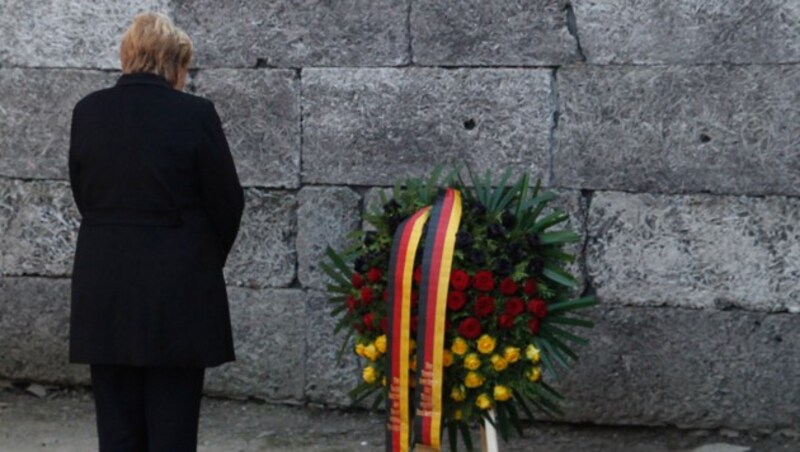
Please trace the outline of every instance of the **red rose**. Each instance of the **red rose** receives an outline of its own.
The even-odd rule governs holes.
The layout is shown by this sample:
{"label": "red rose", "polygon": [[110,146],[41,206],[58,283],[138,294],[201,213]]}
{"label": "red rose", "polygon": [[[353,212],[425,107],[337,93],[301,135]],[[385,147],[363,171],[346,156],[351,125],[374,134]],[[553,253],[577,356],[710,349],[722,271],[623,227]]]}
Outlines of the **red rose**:
{"label": "red rose", "polygon": [[510,278],[504,278],[500,284],[500,292],[505,295],[513,295],[517,292],[518,288],[517,284]]}
{"label": "red rose", "polygon": [[517,298],[511,298],[506,300],[504,308],[505,313],[513,317],[517,316],[525,311],[525,305],[521,299]]}
{"label": "red rose", "polygon": [[540,319],[536,317],[534,317],[529,320],[528,325],[529,328],[532,334],[536,334],[539,332],[540,326]]}
{"label": "red rose", "polygon": [[474,285],[478,290],[486,292],[487,291],[491,291],[494,287],[494,279],[493,274],[489,271],[485,270],[477,272],[474,276]]}
{"label": "red rose", "polygon": [[413,308],[417,306],[418,302],[419,296],[418,292],[414,291],[412,291],[410,296],[411,306]]}
{"label": "red rose", "polygon": [[547,314],[547,305],[545,301],[540,299],[533,299],[528,302],[527,308],[529,312],[540,318],[544,318]]}
{"label": "red rose", "polygon": [[362,286],[360,292],[361,299],[363,304],[365,305],[369,304],[372,300],[373,298],[372,289],[368,286]]}
{"label": "red rose", "polygon": [[453,288],[460,290],[465,290],[469,285],[469,276],[464,270],[456,269],[451,272],[450,282]]}
{"label": "red rose", "polygon": [[494,311],[495,299],[489,296],[481,296],[477,298],[474,309],[475,313],[479,316],[483,317],[490,314]]}
{"label": "red rose", "polygon": [[357,289],[361,288],[364,285],[365,281],[363,277],[358,273],[353,273],[351,280],[353,286]]}
{"label": "red rose", "polygon": [[363,317],[363,322],[367,329],[372,329],[373,327],[373,315],[371,312],[366,314]]}
{"label": "red rose", "polygon": [[380,323],[380,328],[382,331],[382,332],[386,333],[388,328],[388,318],[384,316],[384,317],[381,318]]}
{"label": "red rose", "polygon": [[384,302],[388,302],[389,298],[389,293],[388,289],[384,289],[382,297]]}
{"label": "red rose", "polygon": [[416,333],[418,328],[418,316],[414,315],[416,316],[411,316],[410,320],[410,324],[411,330],[412,332]]}
{"label": "red rose", "polygon": [[446,321],[445,326],[446,331],[450,331],[452,328],[452,323],[450,321]]}
{"label": "red rose", "polygon": [[418,285],[420,285],[422,280],[422,270],[420,266],[419,266],[417,267],[416,267],[413,273],[413,281]]}
{"label": "red rose", "polygon": [[374,283],[379,282],[382,276],[382,271],[377,268],[374,267],[369,269],[367,273],[367,278],[370,282]]}
{"label": "red rose", "polygon": [[350,295],[349,295],[346,300],[346,305],[349,312],[352,313],[354,312],[358,305],[358,301],[357,300],[354,296]]}
{"label": "red rose", "polygon": [[509,329],[513,327],[514,321],[514,316],[510,314],[506,313],[500,315],[498,320],[498,324],[500,328]]}
{"label": "red rose", "polygon": [[531,295],[535,293],[537,287],[536,283],[534,279],[528,279],[525,281],[524,288],[524,293],[527,295]]}
{"label": "red rose", "polygon": [[469,317],[461,321],[457,329],[459,334],[464,337],[468,339],[476,339],[481,333],[481,327],[480,322],[477,318],[473,317]]}
{"label": "red rose", "polygon": [[466,302],[466,297],[464,293],[455,289],[448,294],[447,305],[450,310],[457,311],[463,308]]}

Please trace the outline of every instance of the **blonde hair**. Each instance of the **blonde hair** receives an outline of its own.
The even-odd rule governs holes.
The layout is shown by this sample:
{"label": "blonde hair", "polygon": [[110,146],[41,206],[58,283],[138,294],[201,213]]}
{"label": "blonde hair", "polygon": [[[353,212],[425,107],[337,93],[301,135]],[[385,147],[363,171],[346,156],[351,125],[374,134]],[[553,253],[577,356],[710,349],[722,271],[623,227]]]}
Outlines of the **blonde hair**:
{"label": "blonde hair", "polygon": [[164,14],[153,12],[143,12],[135,16],[132,23],[122,38],[120,48],[120,59],[123,73],[150,72],[163,76],[171,85],[176,86],[178,82],[178,76],[180,72],[188,67],[192,57],[193,49],[193,43],[187,34],[179,28]]}

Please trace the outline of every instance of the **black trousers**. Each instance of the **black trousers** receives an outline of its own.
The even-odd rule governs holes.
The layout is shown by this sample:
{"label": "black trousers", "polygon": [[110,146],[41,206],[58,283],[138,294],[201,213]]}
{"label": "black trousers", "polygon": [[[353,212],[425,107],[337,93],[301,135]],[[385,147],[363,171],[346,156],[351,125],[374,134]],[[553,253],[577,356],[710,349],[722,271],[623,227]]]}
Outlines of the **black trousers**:
{"label": "black trousers", "polygon": [[195,452],[197,448],[198,425],[202,390],[204,382],[205,368],[157,367],[143,367],[91,364],[90,368],[92,388],[95,402],[99,447],[99,452]]}

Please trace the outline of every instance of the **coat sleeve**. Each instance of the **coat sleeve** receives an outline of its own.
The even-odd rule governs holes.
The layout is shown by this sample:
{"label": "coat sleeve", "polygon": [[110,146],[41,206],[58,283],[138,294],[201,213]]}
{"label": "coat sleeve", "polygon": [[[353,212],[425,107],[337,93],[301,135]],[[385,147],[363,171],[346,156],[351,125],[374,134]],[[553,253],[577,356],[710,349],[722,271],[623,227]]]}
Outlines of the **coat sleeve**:
{"label": "coat sleeve", "polygon": [[77,155],[78,151],[78,138],[77,133],[78,129],[77,122],[77,106],[73,108],[71,120],[68,156],[68,167],[70,186],[75,204],[82,218],[84,214],[84,208],[80,193],[80,168]]}
{"label": "coat sleeve", "polygon": [[199,151],[198,164],[201,183],[203,200],[211,221],[217,233],[222,250],[222,265],[224,265],[235,241],[239,228],[244,206],[244,196],[225,134],[220,119],[213,102],[208,100],[203,122],[204,145]]}

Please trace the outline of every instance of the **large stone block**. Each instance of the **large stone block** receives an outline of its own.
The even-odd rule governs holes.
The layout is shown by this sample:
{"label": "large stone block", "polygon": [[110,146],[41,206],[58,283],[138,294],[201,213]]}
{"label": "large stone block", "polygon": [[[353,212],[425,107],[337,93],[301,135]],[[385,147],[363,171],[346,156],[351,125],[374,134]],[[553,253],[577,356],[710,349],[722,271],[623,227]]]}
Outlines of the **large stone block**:
{"label": "large stone block", "polygon": [[558,65],[575,61],[580,58],[576,41],[570,34],[567,24],[567,0],[551,0],[532,2],[527,0],[493,1],[474,0],[454,2],[447,0],[413,0],[411,8],[411,24],[413,59],[415,63],[427,65]]}
{"label": "large stone block", "polygon": [[305,367],[306,351],[305,332],[307,315],[303,291],[292,289],[279,289],[257,290],[230,287],[228,291],[230,303],[231,319],[234,330],[235,361],[208,370],[207,392],[235,396],[254,396],[269,400],[302,401],[306,377]]}
{"label": "large stone block", "polygon": [[67,1],[49,0],[32,2],[24,0],[4,0],[0,5],[0,65],[54,67],[120,68],[119,47],[121,38],[137,12],[152,10],[169,14],[169,0],[123,0]]}
{"label": "large stone block", "polygon": [[66,178],[70,127],[72,110],[77,101],[90,92],[113,85],[116,79],[116,74],[98,71],[0,68],[0,112],[2,116],[0,123],[0,176],[27,178]]}
{"label": "large stone block", "polygon": [[305,394],[308,401],[337,406],[350,406],[352,400],[347,393],[356,387],[361,381],[361,366],[365,363],[359,363],[362,359],[356,356],[353,351],[354,344],[352,340],[342,353],[341,361],[337,362],[337,355],[344,342],[346,334],[343,330],[334,336],[333,332],[338,319],[331,316],[331,306],[326,293],[309,291],[306,298],[307,306],[306,334],[307,350],[305,365],[307,374],[306,381]]}
{"label": "large stone block", "polygon": [[303,160],[303,181],[315,183],[341,183],[361,185],[391,185],[396,179],[428,174],[437,163],[466,162],[481,173],[486,169],[498,172],[508,167],[542,176],[549,168],[549,146],[554,104],[551,99],[551,71],[538,69],[456,69],[412,68],[408,69],[363,68],[359,69],[311,69],[303,71],[304,123]]}
{"label": "large stone block", "polygon": [[593,309],[592,316],[598,325],[583,336],[590,338],[590,345],[579,349],[580,361],[558,384],[567,399],[565,420],[601,424],[664,425],[698,428],[771,429],[800,426],[800,393],[797,389],[800,373],[800,316],[791,314],[771,314],[751,312],[605,306]]}
{"label": "large stone block", "polygon": [[11,275],[67,276],[71,274],[78,228],[80,217],[74,204],[71,191],[68,183],[59,181],[27,181],[0,179],[0,275]]}
{"label": "large stone block", "polygon": [[299,183],[300,159],[300,115],[299,82],[294,71],[288,70],[219,69],[201,71],[192,79],[198,93],[213,100],[221,117],[242,184],[270,187],[297,187]]}
{"label": "large stone block", "polygon": [[561,118],[556,133],[558,143],[553,160],[553,183],[558,186],[631,191],[669,192],[705,192],[747,194],[800,194],[800,155],[797,151],[797,138],[800,134],[800,92],[796,88],[800,82],[800,65],[773,66],[627,67],[569,67],[558,72],[558,80]]}
{"label": "large stone block", "polygon": [[20,277],[0,277],[0,376],[13,379],[32,380],[42,382],[66,384],[86,384],[89,380],[89,366],[70,364],[68,360],[69,316],[70,306],[70,283],[68,279]]}
{"label": "large stone block", "polygon": [[756,2],[745,0],[699,2],[692,0],[663,1],[659,0],[572,0],[577,20],[577,27],[583,49],[589,62],[602,64],[615,63],[655,64],[660,63],[772,63],[800,61],[800,35],[797,31],[797,25],[800,20],[800,3],[792,0],[769,0]]}
{"label": "large stone block", "polygon": [[225,279],[228,284],[253,288],[274,287],[282,287],[290,285],[295,277],[296,258],[295,243],[297,227],[296,211],[297,205],[295,194],[283,191],[269,191],[261,189],[251,188],[245,190],[245,207],[239,233],[228,260],[225,269]]}
{"label": "large stone block", "polygon": [[592,199],[589,213],[587,263],[589,273],[598,295],[604,302],[643,305],[665,305],[706,308],[725,308],[733,306],[753,310],[800,312],[800,204],[800,199],[783,197],[742,197],[705,195],[675,196],[610,192],[597,192]]}
{"label": "large stone block", "polygon": [[250,67],[258,65],[289,67],[325,66],[399,65],[409,62],[407,24],[408,0],[351,0],[334,2],[318,0],[255,2],[236,1],[180,0],[175,5],[176,23],[186,29],[196,44],[198,67],[217,67],[221,66]]}
{"label": "large stone block", "polygon": [[338,251],[348,244],[346,237],[348,233],[357,229],[361,222],[359,195],[347,187],[304,187],[298,194],[299,205],[297,213],[298,222],[297,237],[298,279],[303,286],[324,289],[329,279],[319,267],[320,261],[324,258],[326,249],[329,245]]}

